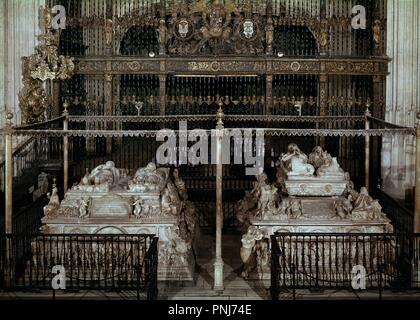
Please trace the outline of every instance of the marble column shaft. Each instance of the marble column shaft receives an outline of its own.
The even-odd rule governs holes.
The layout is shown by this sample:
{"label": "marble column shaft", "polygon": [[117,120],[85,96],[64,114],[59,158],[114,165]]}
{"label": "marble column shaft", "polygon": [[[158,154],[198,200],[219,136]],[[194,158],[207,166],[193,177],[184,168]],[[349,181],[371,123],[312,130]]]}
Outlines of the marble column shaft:
{"label": "marble column shaft", "polygon": [[[386,113],[385,117],[388,122],[411,127],[415,126],[415,114],[420,111],[420,62],[419,58],[420,46],[420,26],[419,22],[420,16],[420,2],[416,0],[389,0],[387,10],[388,14],[387,37],[387,54],[392,60],[389,66],[390,74],[387,79]],[[382,176],[384,189],[395,197],[404,198],[409,191],[415,186],[415,138],[408,136],[397,136],[391,139],[387,138],[383,140],[382,161]]]}

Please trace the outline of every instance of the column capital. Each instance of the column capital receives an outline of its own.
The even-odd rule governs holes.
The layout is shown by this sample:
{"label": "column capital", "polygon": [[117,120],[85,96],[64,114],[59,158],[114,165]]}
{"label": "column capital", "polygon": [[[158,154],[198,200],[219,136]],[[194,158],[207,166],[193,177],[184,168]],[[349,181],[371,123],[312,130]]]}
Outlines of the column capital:
{"label": "column capital", "polygon": [[12,128],[13,124],[12,120],[14,116],[14,114],[10,111],[6,113],[6,117],[5,117],[6,119],[5,128],[7,134]]}
{"label": "column capital", "polygon": [[12,112],[11,113],[10,111],[6,113],[6,120],[7,122],[11,122],[11,120],[12,120],[14,116]]}
{"label": "column capital", "polygon": [[68,111],[69,105],[68,100],[66,99],[63,104],[63,109],[64,107],[63,114],[64,116],[68,116],[69,115]]}
{"label": "column capital", "polygon": [[416,113],[416,120],[415,127],[420,130],[420,112]]}
{"label": "column capital", "polygon": [[113,76],[112,74],[105,74],[104,77],[105,81],[108,82],[112,82]]}

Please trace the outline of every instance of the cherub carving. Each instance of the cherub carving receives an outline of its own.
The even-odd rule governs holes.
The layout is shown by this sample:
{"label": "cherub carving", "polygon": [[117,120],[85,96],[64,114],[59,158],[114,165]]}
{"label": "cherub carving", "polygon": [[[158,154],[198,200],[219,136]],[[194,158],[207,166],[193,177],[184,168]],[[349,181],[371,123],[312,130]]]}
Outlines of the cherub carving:
{"label": "cherub carving", "polygon": [[301,218],[303,215],[301,204],[300,200],[296,199],[292,199],[289,201],[289,205],[287,209],[286,210],[287,213],[290,218],[295,219]]}
{"label": "cherub carving", "polygon": [[49,200],[49,203],[43,208],[44,214],[47,217],[53,216],[53,215],[57,214],[58,210],[60,206],[60,201],[58,195],[58,190],[54,181],[53,187],[52,189],[52,193],[47,193],[47,196]]}
{"label": "cherub carving", "polygon": [[88,217],[88,208],[90,200],[88,197],[83,197],[79,202],[79,217],[80,219],[84,219],[87,215]]}
{"label": "cherub carving", "polygon": [[143,201],[140,197],[137,197],[134,202],[133,205],[134,209],[133,212],[134,216],[138,219],[141,217]]}

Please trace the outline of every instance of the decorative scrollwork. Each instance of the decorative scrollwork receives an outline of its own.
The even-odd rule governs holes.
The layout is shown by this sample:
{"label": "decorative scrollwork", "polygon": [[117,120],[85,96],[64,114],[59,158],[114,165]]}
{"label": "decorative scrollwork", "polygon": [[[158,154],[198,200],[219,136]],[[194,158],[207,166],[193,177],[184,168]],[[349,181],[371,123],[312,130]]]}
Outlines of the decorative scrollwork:
{"label": "decorative scrollwork", "polygon": [[73,58],[58,55],[59,35],[58,31],[53,29],[51,25],[51,10],[47,8],[43,8],[43,20],[45,32],[38,37],[42,44],[36,47],[36,53],[28,57],[23,57],[23,88],[19,95],[19,101],[23,116],[23,123],[33,123],[45,120],[45,113],[48,103],[45,91],[43,87],[43,83],[48,80],[66,80],[73,76],[75,66],[73,62]]}
{"label": "decorative scrollwork", "polygon": [[223,4],[221,1],[216,0],[208,6],[208,0],[200,0],[189,9],[185,4],[180,4],[174,7],[171,18],[169,21],[168,50],[169,54],[188,55],[199,53],[221,54],[225,53],[248,54],[260,54],[264,52],[263,40],[267,37],[268,47],[272,48],[273,36],[273,20],[269,20],[270,23],[266,29],[262,25],[261,15],[253,13],[252,7],[249,2],[240,11],[232,0],[225,0]]}

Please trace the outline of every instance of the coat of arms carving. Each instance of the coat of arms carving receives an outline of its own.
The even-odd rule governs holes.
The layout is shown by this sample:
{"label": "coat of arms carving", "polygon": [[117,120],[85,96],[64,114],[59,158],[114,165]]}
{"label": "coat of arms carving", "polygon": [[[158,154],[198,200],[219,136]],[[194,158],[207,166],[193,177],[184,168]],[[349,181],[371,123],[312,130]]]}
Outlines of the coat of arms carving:
{"label": "coat of arms carving", "polygon": [[169,23],[168,54],[187,55],[196,54],[200,53],[205,54],[260,54],[264,52],[263,40],[265,39],[265,30],[260,27],[261,15],[254,10],[250,3],[238,9],[233,0],[216,0],[212,1],[204,0],[200,0],[190,7],[186,4],[180,4],[174,7]]}
{"label": "coat of arms carving", "polygon": [[[233,37],[234,21],[241,15],[233,0],[223,0],[225,1],[216,0],[209,4],[207,0],[200,0],[189,9],[184,3],[174,8],[170,22],[171,35],[168,48],[169,54],[186,54],[205,53],[216,54],[232,52],[231,42]],[[248,26],[248,32],[250,31]]]}

